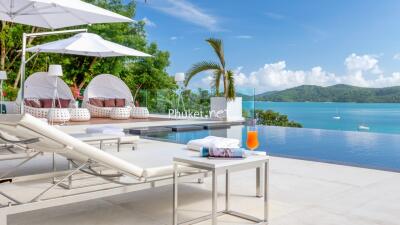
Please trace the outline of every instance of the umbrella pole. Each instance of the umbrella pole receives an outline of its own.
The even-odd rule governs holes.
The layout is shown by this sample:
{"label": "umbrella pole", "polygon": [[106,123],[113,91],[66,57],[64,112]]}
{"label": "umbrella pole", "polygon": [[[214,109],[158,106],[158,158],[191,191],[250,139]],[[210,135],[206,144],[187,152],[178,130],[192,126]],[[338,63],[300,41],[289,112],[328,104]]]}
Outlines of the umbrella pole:
{"label": "umbrella pole", "polygon": [[27,61],[26,58],[26,42],[28,37],[32,37],[45,36],[63,34],[70,33],[87,32],[87,29],[72,29],[74,30],[69,30],[53,31],[49,32],[31,33],[23,33],[22,44],[21,64],[21,68],[20,72],[21,72],[20,84],[21,92],[20,113],[23,114],[24,110],[24,93],[25,73],[25,69]]}
{"label": "umbrella pole", "polygon": [[21,62],[21,68],[20,72],[21,72],[20,80],[21,96],[20,109],[20,113],[23,114],[24,110],[24,90],[25,74],[26,56],[26,44],[27,34],[25,33],[23,33],[22,47]]}

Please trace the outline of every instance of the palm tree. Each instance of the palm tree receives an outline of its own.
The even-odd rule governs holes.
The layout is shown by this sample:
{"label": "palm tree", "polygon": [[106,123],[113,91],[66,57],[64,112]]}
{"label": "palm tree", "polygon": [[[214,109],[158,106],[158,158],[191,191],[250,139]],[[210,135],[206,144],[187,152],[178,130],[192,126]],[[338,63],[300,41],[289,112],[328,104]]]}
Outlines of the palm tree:
{"label": "palm tree", "polygon": [[230,100],[234,100],[235,96],[234,75],[233,71],[226,69],[226,66],[224,54],[223,43],[221,39],[210,38],[205,40],[213,49],[217,56],[220,62],[208,61],[203,61],[195,64],[189,69],[187,73],[187,77],[185,81],[185,85],[187,86],[191,79],[196,75],[202,72],[209,71],[213,71],[213,83],[212,85],[215,89],[216,96],[220,96],[219,88],[221,79],[222,79],[224,88],[224,95],[226,99]]}

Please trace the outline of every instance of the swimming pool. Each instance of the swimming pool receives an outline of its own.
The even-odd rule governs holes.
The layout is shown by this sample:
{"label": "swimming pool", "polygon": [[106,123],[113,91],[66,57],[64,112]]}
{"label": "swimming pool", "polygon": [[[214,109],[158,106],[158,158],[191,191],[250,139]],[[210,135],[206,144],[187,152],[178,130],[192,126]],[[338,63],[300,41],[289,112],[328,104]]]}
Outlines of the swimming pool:
{"label": "swimming pool", "polygon": [[[259,151],[266,151],[269,155],[318,161],[371,168],[400,172],[400,135],[355,132],[349,131],[335,131],[315,129],[297,128],[290,128],[263,126],[258,126],[260,144]],[[192,139],[202,138],[210,135],[240,139],[244,144],[246,139],[246,132],[247,128],[244,126],[233,126],[228,129],[189,131],[187,132],[162,132],[146,134],[147,137],[168,141],[185,144]]]}

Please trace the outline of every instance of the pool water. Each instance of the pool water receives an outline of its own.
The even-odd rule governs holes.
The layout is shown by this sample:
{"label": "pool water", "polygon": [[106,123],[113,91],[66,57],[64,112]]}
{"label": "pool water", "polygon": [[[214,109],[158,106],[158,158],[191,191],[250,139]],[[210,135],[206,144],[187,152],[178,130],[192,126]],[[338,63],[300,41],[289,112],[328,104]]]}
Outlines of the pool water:
{"label": "pool water", "polygon": [[[299,128],[290,128],[263,126],[257,126],[260,144],[258,151],[265,151],[271,155],[334,163],[400,172],[400,135],[390,134],[367,133],[347,131],[339,131]],[[246,134],[247,128],[244,126],[233,126],[228,129],[191,131],[187,132],[163,132],[148,134],[147,137],[169,141],[184,144],[193,139],[203,138],[209,135],[241,139],[241,143],[246,143]]]}

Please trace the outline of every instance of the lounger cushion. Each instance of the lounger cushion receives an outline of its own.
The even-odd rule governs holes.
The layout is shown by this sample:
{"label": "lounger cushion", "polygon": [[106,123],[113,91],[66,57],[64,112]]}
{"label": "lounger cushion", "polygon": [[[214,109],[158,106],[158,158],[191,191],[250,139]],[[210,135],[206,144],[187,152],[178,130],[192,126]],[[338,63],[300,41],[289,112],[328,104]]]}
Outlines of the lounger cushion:
{"label": "lounger cushion", "polygon": [[100,107],[104,107],[104,101],[103,99],[95,98],[90,98],[89,100],[89,104],[93,105],[94,106]]}
{"label": "lounger cushion", "polygon": [[71,101],[70,99],[60,99],[58,100],[60,101],[56,100],[56,107],[59,108],[69,108],[69,105]]}
{"label": "lounger cushion", "polygon": [[125,100],[126,99],[120,99],[116,98],[115,101],[115,106],[118,107],[125,107],[125,103],[126,105]]}
{"label": "lounger cushion", "polygon": [[41,108],[52,108],[52,104],[53,100],[51,99],[41,99],[39,100],[40,102]]}
{"label": "lounger cushion", "polygon": [[116,106],[115,103],[115,99],[105,99],[104,102],[104,107],[115,107]]}

